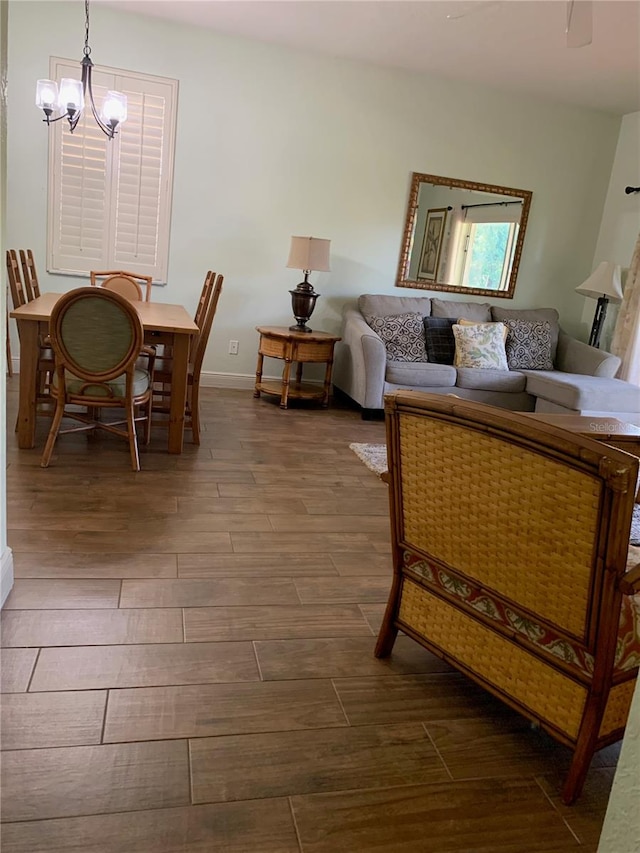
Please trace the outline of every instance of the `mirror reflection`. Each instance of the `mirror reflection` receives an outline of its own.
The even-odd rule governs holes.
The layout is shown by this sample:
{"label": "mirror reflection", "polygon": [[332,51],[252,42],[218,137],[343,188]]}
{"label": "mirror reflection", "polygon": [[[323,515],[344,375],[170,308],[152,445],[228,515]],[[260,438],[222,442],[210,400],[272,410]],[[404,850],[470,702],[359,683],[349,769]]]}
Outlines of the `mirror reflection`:
{"label": "mirror reflection", "polygon": [[527,191],[418,173],[413,173],[405,226],[405,230],[396,286],[479,294],[490,292],[494,296],[513,297],[532,193]]}

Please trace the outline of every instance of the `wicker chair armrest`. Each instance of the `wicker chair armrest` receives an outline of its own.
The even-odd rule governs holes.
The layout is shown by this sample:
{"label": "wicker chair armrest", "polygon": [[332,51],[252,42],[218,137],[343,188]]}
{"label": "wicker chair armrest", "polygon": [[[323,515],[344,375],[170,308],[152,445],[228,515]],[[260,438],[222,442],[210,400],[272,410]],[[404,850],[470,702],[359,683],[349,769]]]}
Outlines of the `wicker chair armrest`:
{"label": "wicker chair armrest", "polygon": [[640,563],[639,563],[624,574],[620,580],[619,585],[621,592],[626,595],[632,595],[640,593]]}

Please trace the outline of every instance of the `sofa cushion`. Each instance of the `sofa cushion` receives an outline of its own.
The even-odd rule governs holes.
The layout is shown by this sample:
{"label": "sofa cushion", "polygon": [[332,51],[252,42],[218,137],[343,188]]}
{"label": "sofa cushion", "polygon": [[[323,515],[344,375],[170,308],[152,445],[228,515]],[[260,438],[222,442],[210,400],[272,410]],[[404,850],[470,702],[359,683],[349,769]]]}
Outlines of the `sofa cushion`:
{"label": "sofa cushion", "polygon": [[508,371],[502,323],[480,323],[476,325],[463,326],[455,323],[452,327],[456,344],[456,350],[454,363],[455,367],[490,368]]}
{"label": "sofa cushion", "polygon": [[456,369],[448,365],[426,363],[388,361],[385,377],[387,382],[402,385],[425,387],[454,387],[456,382]]}
{"label": "sofa cushion", "polygon": [[491,307],[489,303],[481,303],[447,300],[435,298],[431,298],[431,316],[444,318],[455,317],[464,317],[467,319],[482,322],[488,322],[492,320],[491,311]]}
{"label": "sofa cushion", "polygon": [[425,346],[425,334],[422,315],[418,313],[405,313],[391,316],[380,316],[374,315],[365,317],[367,323],[379,336],[384,343],[388,359],[405,362],[424,362],[428,361]]}
{"label": "sofa cushion", "polygon": [[457,372],[456,386],[462,388],[487,391],[520,392],[525,391],[526,381],[526,376],[522,373],[516,371],[497,369],[482,369],[467,367],[458,367]]}
{"label": "sofa cushion", "polygon": [[364,294],[358,298],[358,308],[365,318],[372,315],[383,316],[388,316],[406,313],[418,313],[424,316],[429,316],[431,311],[431,299],[427,297],[394,296],[379,294]]}
{"label": "sofa cushion", "polygon": [[510,319],[518,319],[528,321],[542,321],[546,320],[550,323],[551,343],[551,359],[555,365],[556,352],[559,332],[559,315],[556,309],[551,308],[529,309],[510,309],[499,306],[491,306],[491,314],[494,321],[504,321]]}
{"label": "sofa cushion", "polygon": [[452,329],[453,324],[457,322],[456,318],[444,318],[424,317],[426,349],[429,361],[433,363],[453,365],[455,353],[455,340]]}
{"label": "sofa cushion", "polygon": [[548,320],[531,321],[518,319],[504,319],[503,323],[508,330],[506,345],[507,362],[510,370],[526,369],[535,370],[553,370],[554,365],[551,354],[551,326]]}
{"label": "sofa cushion", "polygon": [[560,372],[534,371],[523,371],[527,377],[526,390],[535,396],[575,411],[640,412],[640,387],[621,380]]}

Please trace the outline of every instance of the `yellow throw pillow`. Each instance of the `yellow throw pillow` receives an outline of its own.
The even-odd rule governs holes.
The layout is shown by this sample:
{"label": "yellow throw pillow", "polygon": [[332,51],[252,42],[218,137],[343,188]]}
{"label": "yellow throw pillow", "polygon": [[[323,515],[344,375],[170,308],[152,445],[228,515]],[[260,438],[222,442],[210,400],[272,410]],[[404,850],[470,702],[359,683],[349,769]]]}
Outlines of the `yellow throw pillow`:
{"label": "yellow throw pillow", "polygon": [[[461,318],[456,322],[460,325],[466,326],[479,325],[496,325],[496,322],[484,323],[477,321],[469,320]],[[506,341],[509,333],[509,329],[505,324],[501,323],[503,327],[503,338],[506,343]]]}

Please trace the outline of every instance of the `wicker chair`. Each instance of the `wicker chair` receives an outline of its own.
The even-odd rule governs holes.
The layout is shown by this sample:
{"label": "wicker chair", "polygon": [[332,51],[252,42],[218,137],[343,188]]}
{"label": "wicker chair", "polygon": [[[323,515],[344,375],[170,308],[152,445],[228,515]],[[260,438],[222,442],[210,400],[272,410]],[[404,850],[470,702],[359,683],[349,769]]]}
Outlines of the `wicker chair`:
{"label": "wicker chair", "polygon": [[623,451],[526,417],[482,404],[414,392],[398,392],[385,399],[394,579],[375,654],[379,657],[389,656],[399,629],[483,686],[575,752],[561,796],[568,805],[579,795],[594,751],[622,738],[640,661],[640,621],[633,611],[640,608],[640,565],[626,571],[638,460]]}
{"label": "wicker chair", "polygon": [[[48,467],[58,434],[62,433],[101,429],[128,439],[133,470],[140,471],[135,421],[145,420],[145,444],[150,442],[151,396],[155,350],[143,347],[143,327],[137,312],[129,300],[119,294],[92,287],[71,290],[58,300],[53,310],[50,323],[50,332],[56,367],[51,389],[56,405],[52,424],[42,457],[41,466]],[[125,409],[125,419],[107,423],[99,419],[98,414],[104,408]],[[60,430],[63,416],[78,421],[82,425]],[[148,356],[148,371],[135,365],[142,352]],[[88,414],[78,412],[77,406],[89,408]],[[136,416],[136,408],[144,409],[144,415]]]}

